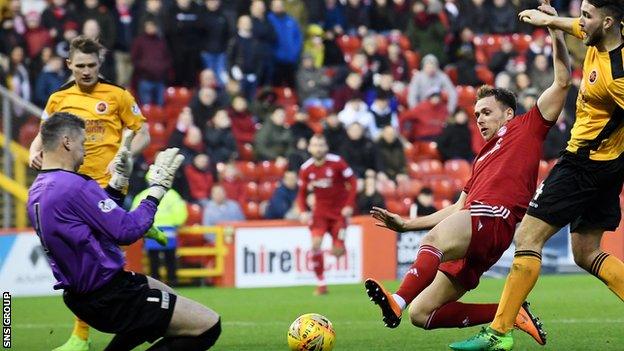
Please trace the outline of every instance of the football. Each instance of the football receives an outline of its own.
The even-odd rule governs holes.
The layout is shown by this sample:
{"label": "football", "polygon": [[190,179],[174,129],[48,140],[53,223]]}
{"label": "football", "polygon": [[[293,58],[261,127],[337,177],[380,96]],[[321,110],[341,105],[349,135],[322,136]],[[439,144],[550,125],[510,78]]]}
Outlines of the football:
{"label": "football", "polygon": [[287,334],[289,349],[295,351],[329,351],[333,349],[335,338],[335,333],[331,321],[322,315],[314,313],[309,313],[298,317],[290,326]]}

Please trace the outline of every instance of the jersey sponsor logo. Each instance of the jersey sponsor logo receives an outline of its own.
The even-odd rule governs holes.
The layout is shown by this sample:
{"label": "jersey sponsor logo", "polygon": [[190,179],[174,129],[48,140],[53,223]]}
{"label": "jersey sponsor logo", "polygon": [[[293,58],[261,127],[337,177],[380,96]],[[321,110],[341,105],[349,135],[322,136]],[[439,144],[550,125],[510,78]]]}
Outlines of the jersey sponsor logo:
{"label": "jersey sponsor logo", "polygon": [[131,108],[131,110],[134,115],[138,115],[140,114],[140,110],[139,106],[135,103],[134,103]]}
{"label": "jersey sponsor logo", "polygon": [[104,101],[99,101],[95,106],[95,112],[98,114],[105,114],[108,110],[108,104]]}
{"label": "jersey sponsor logo", "polygon": [[102,212],[106,213],[110,212],[117,207],[117,204],[111,199],[105,199],[107,200],[102,200],[98,202],[98,207]]}
{"label": "jersey sponsor logo", "polygon": [[593,69],[590,74],[589,77],[589,82],[590,84],[594,84],[597,80],[598,76],[598,73],[596,69]]}
{"label": "jersey sponsor logo", "polygon": [[326,177],[331,177],[333,176],[333,172],[332,169],[328,168],[325,173],[326,175]]}
{"label": "jersey sponsor logo", "polygon": [[329,188],[331,187],[333,183],[332,178],[322,178],[309,183],[314,188],[325,188],[323,189]]}
{"label": "jersey sponsor logo", "polygon": [[497,133],[497,136],[501,137],[506,134],[507,130],[507,127],[506,126],[502,126]]}

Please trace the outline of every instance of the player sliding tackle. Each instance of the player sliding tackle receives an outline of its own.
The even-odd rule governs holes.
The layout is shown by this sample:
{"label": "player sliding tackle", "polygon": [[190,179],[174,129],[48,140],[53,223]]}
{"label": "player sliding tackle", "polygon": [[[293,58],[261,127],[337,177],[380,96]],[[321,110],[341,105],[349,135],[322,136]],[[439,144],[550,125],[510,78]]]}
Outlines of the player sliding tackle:
{"label": "player sliding tackle", "polygon": [[[476,122],[486,143],[474,160],[472,174],[456,203],[433,214],[408,221],[382,208],[373,208],[371,213],[381,227],[400,232],[432,228],[423,238],[414,263],[404,277],[398,290],[393,295],[374,279],[367,279],[365,283],[367,294],[381,309],[386,327],[394,328],[399,325],[404,310],[408,307],[411,324],[424,329],[463,327],[487,323],[493,320],[498,304],[468,304],[457,301],[468,291],[477,287],[481,275],[497,262],[512,241],[516,225],[522,218],[535,191],[543,141],[548,131],[561,113],[570,83],[570,64],[562,33],[550,31],[553,38],[554,82],[539,98],[536,106],[523,115],[515,116],[516,97],[508,90],[484,86],[479,89],[475,110]],[[546,338],[538,319],[531,314],[525,301],[515,317],[515,326],[531,335],[540,344],[545,344]]]}
{"label": "player sliding tackle", "polygon": [[154,164],[150,166],[147,178],[149,186],[148,195],[134,211],[126,212],[114,200],[124,197],[121,192],[128,183],[129,173],[129,134],[116,155],[116,164],[106,189],[102,189],[94,179],[76,172],[85,158],[85,120],[66,112],[56,112],[41,125],[42,168],[29,191],[28,214],[47,256],[54,275],[58,282],[54,288],[64,290],[63,297],[65,303],[76,316],[99,331],[115,334],[105,351],[130,350],[144,343],[160,340],[148,349],[153,351],[182,350],[206,350],[215,343],[221,332],[220,318],[214,311],[196,302],[175,294],[171,288],[161,282],[137,273],[124,271],[125,259],[119,245],[128,245],[142,238],[152,225],[158,204],[172,184],[175,173],[185,158],[174,148],[159,153]]}

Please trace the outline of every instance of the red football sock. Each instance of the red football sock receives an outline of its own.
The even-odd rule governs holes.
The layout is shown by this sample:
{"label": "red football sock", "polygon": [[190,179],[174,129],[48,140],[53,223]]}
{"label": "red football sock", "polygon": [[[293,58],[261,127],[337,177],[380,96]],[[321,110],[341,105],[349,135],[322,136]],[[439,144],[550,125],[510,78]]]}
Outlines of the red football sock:
{"label": "red football sock", "polygon": [[313,253],[312,258],[313,266],[315,274],[319,282],[324,282],[324,253],[320,250],[318,251]]}
{"label": "red football sock", "polygon": [[442,252],[433,246],[427,245],[423,245],[419,248],[416,259],[404,277],[402,282],[396,294],[402,297],[405,301],[406,305],[408,305],[428,286],[433,282],[442,258]]}
{"label": "red football sock", "polygon": [[443,305],[432,313],[423,329],[452,328],[461,328],[488,323],[493,320],[497,310],[498,304],[467,304],[455,301]]}

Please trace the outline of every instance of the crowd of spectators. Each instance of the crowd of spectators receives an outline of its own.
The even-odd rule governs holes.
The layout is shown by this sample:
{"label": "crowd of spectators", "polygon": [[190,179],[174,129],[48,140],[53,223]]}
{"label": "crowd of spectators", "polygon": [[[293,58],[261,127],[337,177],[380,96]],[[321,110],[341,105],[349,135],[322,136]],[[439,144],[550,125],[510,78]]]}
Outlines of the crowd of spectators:
{"label": "crowd of spectators", "polygon": [[[372,205],[384,205],[384,199],[377,191],[381,182],[409,182],[409,162],[405,152],[419,142],[436,142],[441,161],[456,159],[471,161],[476,151],[469,100],[462,103],[457,86],[477,86],[487,83],[511,89],[519,98],[519,113],[528,110],[552,80],[551,49],[546,33],[517,22],[518,11],[538,6],[538,0],[147,0],[48,0],[40,11],[23,12],[21,0],[0,0],[0,82],[21,97],[43,107],[49,95],[68,79],[64,63],[68,53],[68,41],[80,34],[97,38],[108,48],[101,72],[106,79],[132,90],[141,105],[161,106],[168,115],[165,122],[150,123],[152,131],[164,131],[165,139],[161,146],[180,146],[188,162],[177,177],[175,189],[189,202],[200,203],[207,209],[204,223],[241,218],[245,214],[246,184],[240,168],[241,160],[268,161],[284,172],[271,177],[273,196],[259,203],[259,217],[285,218],[292,210],[298,167],[307,157],[307,141],[315,132],[326,135],[331,151],[344,157],[359,178],[358,207],[363,214]],[[578,74],[565,110],[546,141],[544,159],[554,159],[566,140],[574,118],[574,101],[579,83]],[[167,87],[187,87],[193,94],[186,105],[168,109],[164,98]],[[561,12],[577,15],[580,1],[552,0],[553,5]],[[578,70],[585,50],[578,40],[568,40]],[[140,191],[146,168],[139,163],[136,169],[134,193]],[[513,35],[533,35],[522,51],[514,44]],[[17,126],[28,122],[22,111],[16,110]],[[251,158],[244,157],[245,150],[251,150]]]}

